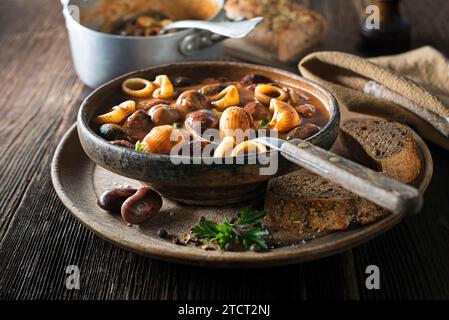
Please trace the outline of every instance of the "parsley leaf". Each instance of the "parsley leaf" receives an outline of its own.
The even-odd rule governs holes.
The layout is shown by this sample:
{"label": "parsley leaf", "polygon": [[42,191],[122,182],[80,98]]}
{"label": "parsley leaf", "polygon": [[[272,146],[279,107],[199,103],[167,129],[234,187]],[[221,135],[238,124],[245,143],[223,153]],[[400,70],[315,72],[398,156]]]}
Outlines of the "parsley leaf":
{"label": "parsley leaf", "polygon": [[141,151],[143,150],[143,143],[142,145],[141,141],[137,141],[135,145],[135,150],[140,152]]}
{"label": "parsley leaf", "polygon": [[261,127],[266,127],[270,124],[270,120],[265,119],[261,121]]}
{"label": "parsley leaf", "polygon": [[257,245],[261,248],[263,249],[267,249],[267,244],[264,238],[268,235],[268,231],[262,228],[258,227],[241,233],[241,237],[243,238],[243,244],[247,250],[248,249],[249,249],[252,244],[256,244]]}
{"label": "parsley leaf", "polygon": [[260,225],[260,221],[265,217],[266,213],[265,211],[259,211],[253,212],[251,208],[247,207],[243,209],[242,208],[240,215],[240,216],[237,222],[238,225],[249,225],[253,226]]}
{"label": "parsley leaf", "polygon": [[229,222],[227,218],[220,224],[207,220],[200,221],[198,225],[194,226],[191,231],[198,238],[211,242],[216,242],[222,250],[226,244],[241,243],[247,250],[254,244],[263,249],[267,249],[266,238],[268,234],[267,230],[261,227],[261,220],[265,217],[266,213],[263,211],[252,212],[254,211],[248,207],[241,210],[238,220],[234,223]]}

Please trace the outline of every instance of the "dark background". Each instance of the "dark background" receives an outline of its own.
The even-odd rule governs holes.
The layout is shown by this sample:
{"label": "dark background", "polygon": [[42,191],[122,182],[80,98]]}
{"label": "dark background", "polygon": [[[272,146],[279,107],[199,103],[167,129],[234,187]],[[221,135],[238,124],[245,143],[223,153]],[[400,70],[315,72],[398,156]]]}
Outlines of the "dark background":
{"label": "dark background", "polygon": [[[88,91],[77,78],[73,69],[59,0],[0,0],[0,237],[0,298],[7,299],[93,299],[227,299],[300,298],[304,299],[327,298],[379,299],[384,298],[449,298],[449,152],[429,144],[434,158],[434,177],[426,195],[425,208],[420,215],[408,218],[394,229],[366,244],[341,254],[313,262],[281,268],[256,270],[218,270],[171,264],[142,257],[117,248],[96,236],[76,221],[62,205],[52,187],[50,176],[50,163],[55,148],[65,131],[74,123],[80,102]],[[403,14],[413,25],[413,45],[430,44],[449,54],[449,0],[403,0]],[[310,0],[305,2],[328,18],[331,28],[327,49],[355,50],[360,26],[360,13],[368,2],[359,0]],[[381,290],[365,290],[365,267],[371,264],[379,265],[381,275]],[[72,264],[79,265],[81,272],[81,290],[70,290],[65,289],[65,267]]]}

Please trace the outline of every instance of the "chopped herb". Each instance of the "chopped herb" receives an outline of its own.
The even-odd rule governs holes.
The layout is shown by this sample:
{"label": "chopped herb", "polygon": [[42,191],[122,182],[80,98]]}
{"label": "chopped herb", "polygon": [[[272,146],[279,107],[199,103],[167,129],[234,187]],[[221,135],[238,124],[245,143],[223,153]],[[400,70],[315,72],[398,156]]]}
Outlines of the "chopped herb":
{"label": "chopped herb", "polygon": [[137,141],[135,145],[135,150],[140,152],[141,151],[143,150],[143,143],[142,145],[141,141]]}
{"label": "chopped herb", "polygon": [[269,125],[270,121],[270,120],[265,119],[261,121],[261,126],[263,127],[267,127]]}
{"label": "chopped herb", "polygon": [[172,125],[175,129],[179,129],[180,128],[180,124],[178,122],[174,122],[176,123],[172,123],[174,124]]}
{"label": "chopped herb", "polygon": [[263,211],[252,212],[254,211],[248,207],[241,210],[240,215],[236,222],[232,224],[226,217],[223,223],[219,224],[208,220],[202,219],[197,226],[193,227],[190,231],[197,237],[204,240],[217,243],[222,250],[228,244],[234,244],[238,243],[243,244],[246,250],[250,249],[253,244],[263,249],[267,249],[266,236],[268,235],[268,231],[261,226],[261,220],[267,213]]}

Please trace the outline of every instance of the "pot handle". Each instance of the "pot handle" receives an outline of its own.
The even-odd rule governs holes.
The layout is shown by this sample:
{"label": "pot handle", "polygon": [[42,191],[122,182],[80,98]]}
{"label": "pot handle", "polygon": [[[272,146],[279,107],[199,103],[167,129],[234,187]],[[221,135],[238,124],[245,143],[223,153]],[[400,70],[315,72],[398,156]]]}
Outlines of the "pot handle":
{"label": "pot handle", "polygon": [[197,31],[192,34],[188,35],[182,39],[179,45],[179,49],[181,53],[185,56],[191,56],[197,53],[197,51],[210,47],[219,42],[227,39],[227,37],[220,35],[207,31]]}
{"label": "pot handle", "polygon": [[[225,21],[219,22],[188,21],[179,21],[179,27],[183,23],[187,23],[187,26],[198,24],[204,24],[203,28],[214,29],[214,28],[226,30],[231,29],[233,22],[237,22],[248,21],[248,30],[245,31],[243,36],[240,30],[238,36],[228,36],[205,30],[196,29],[194,33],[188,35],[182,39],[179,48],[180,51],[183,55],[188,56],[194,55],[198,51],[212,46],[215,44],[231,37],[237,38],[241,38],[252,32],[257,25],[264,19],[260,17],[251,19],[251,24],[248,19],[242,17],[234,20],[225,17]],[[173,25],[177,25],[176,21]],[[210,27],[206,24],[212,25]],[[223,33],[229,33],[228,31]]]}

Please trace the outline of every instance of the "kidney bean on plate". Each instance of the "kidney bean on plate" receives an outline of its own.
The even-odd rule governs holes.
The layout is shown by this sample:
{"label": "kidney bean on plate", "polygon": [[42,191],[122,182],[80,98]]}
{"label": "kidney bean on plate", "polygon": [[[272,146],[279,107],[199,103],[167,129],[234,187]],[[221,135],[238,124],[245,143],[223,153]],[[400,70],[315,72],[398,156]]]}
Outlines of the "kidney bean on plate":
{"label": "kidney bean on plate", "polygon": [[143,187],[138,189],[138,191],[126,200],[121,207],[121,213],[122,217],[126,222],[137,225],[143,223],[148,220],[154,216],[158,213],[162,206],[162,199],[160,195],[148,187]]}
{"label": "kidney bean on plate", "polygon": [[119,189],[114,189],[103,192],[100,196],[97,201],[98,206],[107,211],[114,213],[120,213],[122,205],[127,199],[137,192],[137,189],[127,188],[123,188]]}

